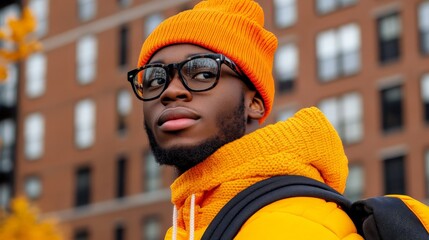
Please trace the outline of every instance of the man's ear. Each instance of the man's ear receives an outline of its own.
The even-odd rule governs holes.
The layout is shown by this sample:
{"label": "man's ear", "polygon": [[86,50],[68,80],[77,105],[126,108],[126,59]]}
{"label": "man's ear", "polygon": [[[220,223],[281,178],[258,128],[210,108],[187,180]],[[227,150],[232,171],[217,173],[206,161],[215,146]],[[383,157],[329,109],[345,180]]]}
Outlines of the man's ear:
{"label": "man's ear", "polygon": [[265,109],[264,104],[262,99],[257,92],[250,92],[249,95],[248,101],[246,105],[247,111],[248,121],[253,120],[258,120],[263,117],[265,113]]}

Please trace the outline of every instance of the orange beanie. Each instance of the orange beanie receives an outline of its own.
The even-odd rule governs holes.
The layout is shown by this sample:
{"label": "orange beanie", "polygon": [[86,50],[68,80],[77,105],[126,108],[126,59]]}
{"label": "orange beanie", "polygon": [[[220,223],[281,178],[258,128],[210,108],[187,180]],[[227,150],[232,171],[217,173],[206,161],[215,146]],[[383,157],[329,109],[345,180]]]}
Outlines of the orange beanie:
{"label": "orange beanie", "polygon": [[274,53],[277,47],[277,39],[274,34],[264,29],[264,14],[262,9],[254,0],[207,0],[199,3],[193,9],[182,12],[163,21],[149,36],[143,44],[138,62],[138,66],[145,65],[155,52],[166,46],[181,43],[188,43],[198,45],[214,52],[223,54],[235,62],[251,81],[263,99],[266,112],[260,122],[263,122],[270,112],[272,108],[274,98],[275,86],[272,72]]}

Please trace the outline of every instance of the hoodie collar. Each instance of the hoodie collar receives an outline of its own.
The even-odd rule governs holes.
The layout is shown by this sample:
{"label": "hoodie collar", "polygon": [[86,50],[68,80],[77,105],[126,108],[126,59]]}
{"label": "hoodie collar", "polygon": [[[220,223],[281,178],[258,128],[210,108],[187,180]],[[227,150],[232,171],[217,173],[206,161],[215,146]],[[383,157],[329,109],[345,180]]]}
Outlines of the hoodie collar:
{"label": "hoodie collar", "polygon": [[319,109],[314,107],[301,110],[288,120],[264,127],[225,145],[219,149],[207,159],[178,177],[171,186],[173,203],[180,208],[191,194],[205,195],[203,193],[211,190],[226,182],[237,181],[244,179],[250,179],[249,184],[275,175],[299,175],[309,177],[327,184],[341,193],[344,191],[348,172],[347,167],[348,162],[340,139],[336,131]]}

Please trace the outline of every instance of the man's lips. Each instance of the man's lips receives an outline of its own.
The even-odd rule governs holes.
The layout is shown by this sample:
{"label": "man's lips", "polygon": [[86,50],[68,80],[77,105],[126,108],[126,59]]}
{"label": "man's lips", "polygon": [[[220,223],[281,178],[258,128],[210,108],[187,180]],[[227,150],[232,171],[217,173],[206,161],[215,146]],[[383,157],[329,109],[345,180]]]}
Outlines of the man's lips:
{"label": "man's lips", "polygon": [[163,111],[159,117],[157,123],[160,129],[164,131],[177,131],[182,130],[191,126],[195,124],[200,117],[197,113],[187,108],[181,107],[176,107],[174,108],[169,108]]}

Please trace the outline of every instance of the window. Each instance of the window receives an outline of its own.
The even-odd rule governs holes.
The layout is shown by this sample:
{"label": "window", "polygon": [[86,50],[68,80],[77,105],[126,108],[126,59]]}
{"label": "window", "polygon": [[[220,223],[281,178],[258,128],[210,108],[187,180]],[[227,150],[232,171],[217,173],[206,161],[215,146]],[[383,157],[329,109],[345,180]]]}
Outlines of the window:
{"label": "window", "polygon": [[119,53],[119,66],[122,67],[127,67],[128,63],[128,55],[129,35],[129,31],[127,26],[122,26],[119,31],[119,49],[118,47]]}
{"label": "window", "polygon": [[333,98],[328,98],[323,100],[319,103],[319,107],[329,120],[339,134],[344,143],[350,144],[357,142],[361,140],[363,136],[363,112],[362,101],[361,97],[358,93],[349,93],[339,97]]}
{"label": "window", "polygon": [[353,201],[358,201],[356,200],[362,199],[363,195],[364,183],[364,176],[363,167],[359,165],[355,164],[351,164],[349,167],[349,175],[348,175],[346,187],[345,194],[346,197]]}
{"label": "window", "polygon": [[400,57],[400,41],[401,41],[400,37],[402,29],[401,24],[400,17],[398,13],[394,13],[386,16],[381,17],[377,20],[378,30],[379,60],[380,63],[387,63],[397,61]]}
{"label": "window", "polygon": [[426,123],[429,123],[429,73],[425,75],[424,75],[421,80],[421,93],[422,101],[423,105],[424,119]]}
{"label": "window", "polygon": [[39,113],[33,113],[26,118],[25,123],[24,129],[25,143],[25,154],[26,158],[30,160],[34,160],[39,158],[43,155],[44,147],[45,124],[43,116]]}
{"label": "window", "polygon": [[73,240],[87,240],[91,239],[89,237],[89,231],[86,229],[80,229],[75,232]]}
{"label": "window", "polygon": [[37,53],[32,55],[27,59],[26,64],[26,93],[28,97],[33,98],[41,96],[45,92],[46,76],[46,56],[40,53]]}
{"label": "window", "polygon": [[32,200],[39,198],[42,192],[42,185],[39,177],[35,176],[30,176],[25,179],[25,184],[24,186],[25,192],[28,198]]}
{"label": "window", "polygon": [[144,31],[145,35],[145,37],[149,36],[152,31],[164,20],[163,16],[160,14],[153,14],[146,19]]}
{"label": "window", "polygon": [[421,3],[421,4],[418,11],[419,11],[419,19],[420,39],[420,44],[421,52],[424,54],[429,54],[429,2],[425,1],[427,2]]}
{"label": "window", "polygon": [[293,25],[297,20],[297,13],[296,0],[274,0],[275,21],[276,25],[279,27],[289,27]]}
{"label": "window", "polygon": [[127,115],[128,117],[131,112],[132,108],[132,96],[128,90],[124,89],[123,89],[118,92],[117,97],[117,111],[118,121],[117,130],[119,135],[125,135],[127,131]]}
{"label": "window", "polygon": [[6,174],[11,172],[13,167],[14,153],[16,141],[16,126],[14,121],[10,118],[0,121],[0,137],[1,141],[0,146],[0,173],[6,173]]}
{"label": "window", "polygon": [[13,167],[13,150],[15,150],[11,147],[4,147],[2,148],[4,149],[0,148],[0,175],[4,175],[4,176],[12,173]]}
{"label": "window", "polygon": [[127,160],[123,157],[121,157],[117,162],[116,171],[117,169],[116,177],[117,175],[116,188],[116,196],[117,198],[121,198],[125,196],[126,192],[126,182]]}
{"label": "window", "polygon": [[161,225],[157,217],[150,217],[146,219],[145,220],[143,224],[143,230],[142,228],[143,234],[143,239],[148,240],[158,240],[162,238],[161,235]]}
{"label": "window", "polygon": [[15,144],[16,140],[15,136],[16,132],[15,122],[11,119],[9,119],[11,118],[0,121],[0,138],[2,141],[0,146],[1,146],[4,148],[11,146]]}
{"label": "window", "polygon": [[91,197],[91,169],[88,167],[81,167],[83,168],[79,168],[76,172],[75,193],[75,206],[77,207],[87,205],[90,203]]}
{"label": "window", "polygon": [[75,143],[78,148],[87,148],[93,145],[95,138],[95,125],[96,113],[95,104],[92,100],[86,99],[87,100],[82,100],[76,105],[75,110],[75,117],[74,121],[75,129]]}
{"label": "window", "polygon": [[95,17],[96,11],[96,0],[77,0],[78,2],[78,9],[79,19],[83,21],[86,21],[91,19]]}
{"label": "window", "polygon": [[48,24],[49,4],[49,0],[32,0],[29,2],[29,6],[36,19],[37,23],[36,28],[36,32],[38,36],[41,36],[47,33],[48,29]]}
{"label": "window", "polygon": [[295,44],[286,44],[278,49],[276,56],[275,63],[275,71],[277,83],[277,89],[281,92],[286,92],[292,90],[298,74],[299,57],[298,50]]}
{"label": "window", "polygon": [[6,183],[0,183],[0,206],[4,208],[9,207],[9,203],[11,198],[12,192],[12,190],[11,186]]}
{"label": "window", "polygon": [[9,107],[13,107],[16,105],[17,99],[17,92],[18,72],[17,65],[13,64],[9,64],[7,67],[7,71],[8,75],[6,79],[5,79],[3,83],[0,83],[0,106]]}
{"label": "window", "polygon": [[[11,4],[5,7],[0,9],[0,26],[5,26],[8,20],[12,18],[17,18],[20,14],[20,9],[19,5],[15,3],[16,4]],[[13,43],[9,41],[0,41],[0,48],[6,48],[4,49],[12,50],[14,47]],[[11,30],[7,29],[1,29],[5,31],[5,34],[9,34]]]}
{"label": "window", "polygon": [[122,225],[120,224],[115,227],[115,233],[114,231],[115,238],[113,239],[118,240],[122,240],[126,239],[125,234],[125,227]]}
{"label": "window", "polygon": [[358,25],[353,23],[342,26],[338,29],[333,29],[322,32],[317,37],[317,43],[318,73],[320,81],[330,81],[342,76],[347,76],[355,74],[360,70],[361,64],[361,59],[360,52],[361,42],[360,29]]}
{"label": "window", "polygon": [[77,79],[80,84],[87,84],[93,81],[95,77],[96,73],[97,53],[97,41],[95,37],[91,35],[87,35],[78,40],[77,45],[77,50],[76,54],[77,58]]}
{"label": "window", "polygon": [[382,128],[384,132],[389,132],[397,130],[403,128],[403,115],[402,98],[403,100],[402,87],[400,86],[395,86],[381,90],[380,94],[381,96],[382,124]]}
{"label": "window", "polygon": [[160,167],[158,163],[156,161],[154,155],[151,153],[145,155],[144,162],[145,169],[144,170],[145,175],[144,176],[144,190],[148,192],[156,190],[160,188],[161,186],[161,180]]}
{"label": "window", "polygon": [[334,11],[340,8],[346,7],[354,4],[358,1],[356,0],[316,0],[316,4],[317,12],[321,14],[326,14]]}
{"label": "window", "polygon": [[404,156],[399,156],[390,158],[384,160],[384,178],[385,194],[406,194],[405,183],[405,171]]}

